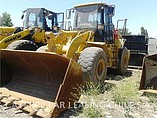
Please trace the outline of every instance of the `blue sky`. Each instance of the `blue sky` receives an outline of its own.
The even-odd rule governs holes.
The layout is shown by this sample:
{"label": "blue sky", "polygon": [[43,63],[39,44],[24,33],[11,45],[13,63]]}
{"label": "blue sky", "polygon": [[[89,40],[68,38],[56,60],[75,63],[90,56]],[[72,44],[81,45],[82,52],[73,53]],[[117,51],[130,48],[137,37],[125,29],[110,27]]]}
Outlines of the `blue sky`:
{"label": "blue sky", "polygon": [[94,2],[105,2],[108,4],[112,4],[116,5],[115,14],[114,18],[113,16],[113,21],[116,27],[116,21],[119,19],[123,19],[128,18],[127,27],[133,34],[137,34],[140,33],[140,27],[142,26],[146,29],[148,30],[149,36],[153,37],[157,37],[157,0],[105,0],[99,1],[101,0],[65,0],[67,1],[59,0],[4,0],[0,0],[0,15],[4,12],[6,11],[7,13],[11,14],[11,18],[14,25],[17,26],[22,26],[22,20],[20,19],[22,14],[22,11],[26,9],[27,8],[36,7],[40,8],[41,7],[57,12],[66,12],[64,11],[68,8],[72,8],[74,5],[83,3]]}

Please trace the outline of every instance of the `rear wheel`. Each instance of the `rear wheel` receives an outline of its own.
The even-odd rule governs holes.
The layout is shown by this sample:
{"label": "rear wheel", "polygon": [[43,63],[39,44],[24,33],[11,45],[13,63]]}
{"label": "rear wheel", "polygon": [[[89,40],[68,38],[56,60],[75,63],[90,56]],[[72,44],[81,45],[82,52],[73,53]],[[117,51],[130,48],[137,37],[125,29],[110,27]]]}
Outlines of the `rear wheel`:
{"label": "rear wheel", "polygon": [[82,52],[79,58],[78,63],[81,65],[83,73],[83,79],[85,80],[89,80],[96,83],[103,84],[105,80],[107,71],[107,63],[106,54],[103,49],[96,47],[87,47],[89,48],[85,48]]}
{"label": "rear wheel", "polygon": [[126,47],[122,48],[124,49],[119,49],[119,62],[118,66],[116,70],[117,73],[121,75],[125,74],[127,71],[129,60],[128,51]]}
{"label": "rear wheel", "polygon": [[9,44],[6,49],[19,50],[29,50],[33,51],[37,50],[37,46],[34,42],[27,40],[18,40],[16,41],[15,41]]}

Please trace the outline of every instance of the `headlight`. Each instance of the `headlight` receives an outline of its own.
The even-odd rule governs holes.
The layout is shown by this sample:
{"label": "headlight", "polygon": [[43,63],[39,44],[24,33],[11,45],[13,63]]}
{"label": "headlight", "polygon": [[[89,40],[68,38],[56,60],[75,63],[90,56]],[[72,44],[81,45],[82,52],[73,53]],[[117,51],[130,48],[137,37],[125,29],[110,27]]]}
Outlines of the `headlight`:
{"label": "headlight", "polygon": [[38,30],[37,26],[35,29],[34,27],[34,31],[37,32]]}

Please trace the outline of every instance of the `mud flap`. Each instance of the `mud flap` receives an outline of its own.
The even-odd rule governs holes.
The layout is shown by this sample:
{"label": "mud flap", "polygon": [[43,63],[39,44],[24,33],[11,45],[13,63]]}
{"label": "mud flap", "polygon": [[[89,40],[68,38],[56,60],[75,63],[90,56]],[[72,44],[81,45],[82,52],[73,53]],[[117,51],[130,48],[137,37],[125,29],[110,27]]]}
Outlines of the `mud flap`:
{"label": "mud flap", "polygon": [[144,58],[142,73],[140,85],[140,90],[145,89],[152,89],[157,90],[157,54],[153,55],[151,55]]}
{"label": "mud flap", "polygon": [[23,51],[7,50],[3,49],[1,52],[1,80],[0,97],[0,101],[6,105],[17,105],[17,109],[23,110],[29,112],[30,115],[35,115],[43,117],[58,117],[59,113],[68,108],[74,105],[74,102],[78,101],[80,96],[79,89],[83,82],[82,77],[82,71],[80,66],[73,59],[69,59],[62,56],[51,53],[45,53],[29,51]]}

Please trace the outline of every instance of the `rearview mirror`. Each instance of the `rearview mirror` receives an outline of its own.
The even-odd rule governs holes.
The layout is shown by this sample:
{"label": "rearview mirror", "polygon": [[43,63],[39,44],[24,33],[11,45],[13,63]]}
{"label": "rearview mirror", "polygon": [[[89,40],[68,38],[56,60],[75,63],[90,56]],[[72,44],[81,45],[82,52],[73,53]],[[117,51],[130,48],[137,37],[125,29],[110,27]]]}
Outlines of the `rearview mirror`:
{"label": "rearview mirror", "polygon": [[24,17],[24,15],[27,10],[22,11],[23,15],[22,13],[21,19],[25,18]]}
{"label": "rearview mirror", "polygon": [[22,14],[21,19],[25,18],[24,17],[24,14]]}

